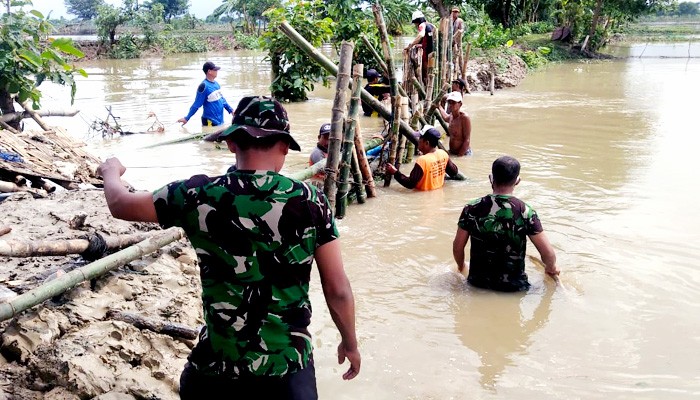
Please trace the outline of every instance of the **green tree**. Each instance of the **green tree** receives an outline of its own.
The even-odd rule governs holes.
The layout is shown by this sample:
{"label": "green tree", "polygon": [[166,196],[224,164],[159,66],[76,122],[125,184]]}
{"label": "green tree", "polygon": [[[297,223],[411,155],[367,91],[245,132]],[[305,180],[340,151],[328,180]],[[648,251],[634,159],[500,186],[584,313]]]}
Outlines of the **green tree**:
{"label": "green tree", "polygon": [[[71,87],[71,104],[77,89],[74,77],[75,72],[86,77],[85,71],[70,64],[64,57],[67,55],[80,58],[85,55],[75,48],[70,39],[50,39],[49,34],[53,32],[53,27],[40,12],[33,10],[28,13],[21,11],[5,13],[0,19],[0,68],[3,72],[0,76],[0,109],[3,114],[14,112],[14,101],[21,103],[31,100],[33,109],[38,109],[40,105],[41,93],[38,88],[46,80]],[[15,129],[19,129],[19,122],[10,123]]]}
{"label": "green tree", "polygon": [[76,16],[82,20],[90,20],[96,17],[98,13],[98,7],[105,4],[104,0],[64,0],[64,4],[66,8],[68,13]]}
{"label": "green tree", "polygon": [[222,4],[213,11],[212,16],[218,19],[222,16],[226,16],[230,18],[232,28],[235,17],[239,17],[243,19],[243,27],[244,33],[250,34],[254,32],[258,21],[264,19],[264,12],[269,9],[281,6],[281,0],[223,0]]}
{"label": "green tree", "polygon": [[168,24],[174,16],[175,17],[186,14],[188,12],[189,8],[188,0],[152,0],[145,6],[148,8],[153,8],[154,5],[159,4],[163,5],[164,15],[164,19]]}
{"label": "green tree", "polygon": [[678,6],[678,11],[679,15],[696,15],[700,12],[698,3],[690,2],[681,2]]}
{"label": "green tree", "polygon": [[307,56],[285,35],[277,27],[283,21],[287,21],[308,41],[317,48],[332,38],[334,23],[330,18],[324,16],[325,4],[320,0],[291,0],[286,2],[285,6],[268,10],[265,14],[270,20],[270,28],[265,31],[263,38],[264,47],[268,50],[268,55],[272,68],[271,94],[282,101],[302,101],[308,99],[308,92],[313,90],[316,82],[322,81],[324,85],[328,86],[327,74],[323,67]]}

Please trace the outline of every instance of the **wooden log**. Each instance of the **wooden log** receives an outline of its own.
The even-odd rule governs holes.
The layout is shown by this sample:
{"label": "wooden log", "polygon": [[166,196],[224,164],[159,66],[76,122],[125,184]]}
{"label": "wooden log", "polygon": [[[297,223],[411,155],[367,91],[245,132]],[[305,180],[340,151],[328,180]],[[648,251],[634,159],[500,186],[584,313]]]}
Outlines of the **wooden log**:
{"label": "wooden log", "polygon": [[354,151],[354,136],[360,109],[360,99],[361,79],[364,66],[362,64],[354,65],[353,72],[353,82],[354,88],[350,104],[348,117],[346,119],[345,129],[343,138],[342,149],[342,167],[340,170],[339,180],[340,186],[337,194],[336,209],[336,218],[343,218],[345,213],[348,202],[347,198],[350,186],[348,181],[352,164],[352,155]]}
{"label": "wooden log", "polygon": [[184,233],[180,228],[170,228],[159,235],[153,236],[135,245],[62,275],[5,303],[0,303],[0,321],[5,321],[23,311],[41,303],[46,300],[61,294],[82,282],[99,277],[113,269],[139,258],[183,237]]}
{"label": "wooden log", "polygon": [[[7,241],[0,241],[0,256],[9,257],[31,257],[52,256],[84,253],[90,246],[90,239],[79,239],[24,241],[17,240]],[[144,240],[151,235],[140,233],[136,234],[115,236],[100,236],[103,240],[107,250],[120,249],[135,244]]]}
{"label": "wooden log", "polygon": [[347,98],[346,92],[349,86],[353,49],[354,51],[354,43],[343,41],[341,47],[335,96],[332,110],[331,125],[331,131],[329,136],[328,155],[326,162],[326,172],[324,182],[324,191],[330,204],[331,209],[335,209],[337,189],[337,180],[339,177],[339,166],[341,159],[341,141],[343,136]]}
{"label": "wooden log", "polygon": [[167,321],[153,319],[144,317],[138,314],[114,310],[109,310],[106,315],[107,319],[117,320],[131,324],[140,329],[144,329],[176,338],[181,338],[191,340],[196,339],[199,334],[198,330],[189,327],[184,325]]}
{"label": "wooden log", "polygon": [[[287,21],[280,23],[279,29],[294,43],[308,55],[317,62],[333,76],[337,76],[338,72],[338,67],[322,53],[301,36]],[[390,120],[392,117],[391,111],[375,98],[367,91],[363,88],[361,92],[361,100],[369,106],[386,120]],[[413,132],[408,124],[401,124],[400,129],[402,134],[407,135],[407,139],[416,145],[417,141],[413,135]]]}
{"label": "wooden log", "polygon": [[0,226],[0,236],[3,236],[11,232],[12,230],[12,228],[8,226]]}
{"label": "wooden log", "polygon": [[19,103],[31,117],[44,131],[51,131],[51,129],[36,112],[32,108],[28,103],[29,102],[25,101],[23,102],[19,102]]}
{"label": "wooden log", "polygon": [[[41,117],[57,116],[70,117],[77,115],[80,111],[76,109],[71,109],[69,110],[36,110],[35,113]],[[13,122],[23,120],[21,119],[31,118],[31,114],[25,111],[23,112],[7,113],[1,116],[0,115],[0,119],[4,122]]]}

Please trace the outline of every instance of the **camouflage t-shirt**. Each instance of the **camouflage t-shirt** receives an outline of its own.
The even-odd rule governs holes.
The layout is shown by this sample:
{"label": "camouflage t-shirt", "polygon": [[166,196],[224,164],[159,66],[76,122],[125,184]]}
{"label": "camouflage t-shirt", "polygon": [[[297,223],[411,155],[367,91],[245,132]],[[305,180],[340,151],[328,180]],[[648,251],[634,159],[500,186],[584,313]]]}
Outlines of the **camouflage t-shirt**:
{"label": "camouflage t-shirt", "polygon": [[459,219],[458,226],[468,232],[471,240],[468,282],[474,286],[501,291],[512,291],[527,290],[530,286],[524,268],[527,236],[542,232],[542,226],[535,210],[525,203],[513,196],[492,194],[472,201],[465,206]]}
{"label": "camouflage t-shirt", "polygon": [[188,360],[202,373],[209,374],[280,376],[303,369],[308,364],[312,351],[311,337],[307,328],[311,317],[311,307],[308,292],[313,255],[316,248],[337,238],[338,234],[326,197],[314,187],[270,171],[244,171],[238,170],[219,177],[195,176],[187,180],[174,182],[154,192],[153,197],[159,223],[164,227],[178,226],[184,229],[199,258],[205,326]]}

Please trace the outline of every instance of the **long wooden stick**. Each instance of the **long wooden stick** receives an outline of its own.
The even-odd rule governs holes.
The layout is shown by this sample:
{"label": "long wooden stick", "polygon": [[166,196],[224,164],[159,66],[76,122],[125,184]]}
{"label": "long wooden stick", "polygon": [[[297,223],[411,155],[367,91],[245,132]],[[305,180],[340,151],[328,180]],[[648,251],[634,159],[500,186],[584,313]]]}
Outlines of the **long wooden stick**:
{"label": "long wooden stick", "polygon": [[197,338],[199,333],[197,330],[181,324],[174,323],[167,321],[159,320],[148,318],[132,313],[114,310],[109,310],[106,315],[107,319],[117,320],[129,323],[140,329],[145,329],[162,334],[177,338],[182,338],[191,340]]}
{"label": "long wooden stick", "polygon": [[[38,110],[34,112],[41,117],[60,116],[71,117],[77,115],[80,111],[76,109],[71,109],[69,110]],[[0,120],[4,122],[8,122],[19,121],[26,118],[31,118],[31,114],[25,111],[26,112],[22,112],[8,113],[0,116]]]}
{"label": "long wooden stick", "polygon": [[[44,241],[31,241],[29,242],[16,240],[4,241],[0,241],[0,256],[9,257],[30,257],[51,256],[73,254],[79,254],[84,252],[90,247],[90,240],[86,239],[68,239],[66,240]],[[123,248],[145,240],[150,235],[144,234],[131,234],[133,235],[110,236],[102,236],[105,242],[106,248],[111,250]]]}
{"label": "long wooden stick", "polygon": [[180,228],[170,228],[161,235],[151,237],[135,245],[105,257],[92,263],[62,275],[5,303],[0,303],[0,321],[6,320],[29,308],[39,304],[72,288],[82,282],[96,278],[118,267],[152,252],[170,243],[183,237],[184,233]]}
{"label": "long wooden stick", "polygon": [[353,67],[353,82],[354,88],[349,109],[349,114],[346,120],[342,150],[342,167],[340,170],[339,181],[340,185],[337,197],[336,210],[336,218],[343,218],[348,204],[347,198],[350,186],[349,179],[352,163],[352,155],[354,151],[354,141],[355,127],[358,123],[358,119],[360,106],[360,95],[362,71],[364,67],[361,63]]}

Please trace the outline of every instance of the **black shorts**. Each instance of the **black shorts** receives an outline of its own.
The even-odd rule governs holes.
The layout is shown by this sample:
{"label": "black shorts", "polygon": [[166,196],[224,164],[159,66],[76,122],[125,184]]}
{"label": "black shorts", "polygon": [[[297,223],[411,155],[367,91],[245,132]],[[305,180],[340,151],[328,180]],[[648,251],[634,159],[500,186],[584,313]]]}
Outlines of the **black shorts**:
{"label": "black shorts", "polygon": [[193,399],[215,398],[222,396],[228,399],[247,398],[253,396],[260,399],[317,400],[318,398],[313,360],[310,361],[306,368],[298,372],[280,377],[276,376],[250,376],[235,378],[224,376],[213,376],[200,374],[188,361],[180,377],[180,398],[184,400]]}

